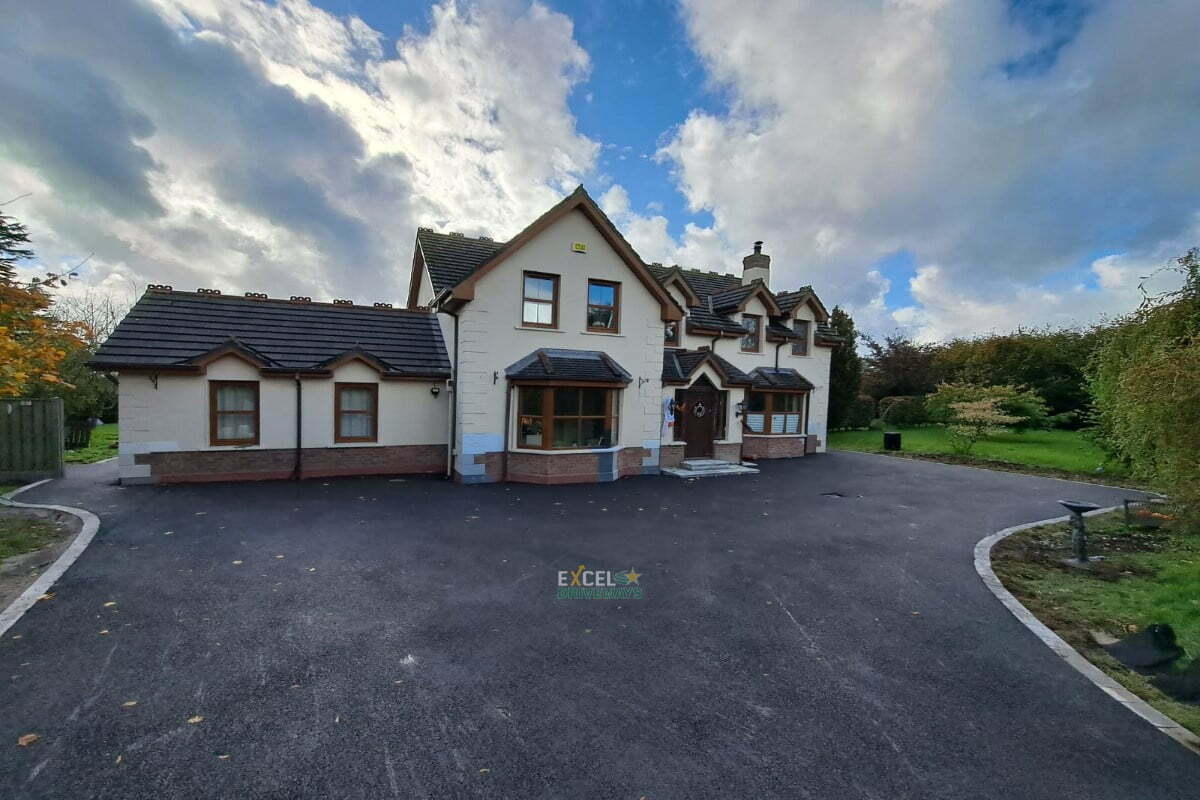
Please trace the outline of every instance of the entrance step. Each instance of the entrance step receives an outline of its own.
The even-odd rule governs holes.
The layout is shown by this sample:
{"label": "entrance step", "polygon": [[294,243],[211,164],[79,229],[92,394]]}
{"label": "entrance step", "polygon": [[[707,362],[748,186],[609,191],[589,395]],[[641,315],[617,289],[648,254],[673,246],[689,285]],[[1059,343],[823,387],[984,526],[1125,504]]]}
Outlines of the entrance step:
{"label": "entrance step", "polygon": [[685,459],[679,467],[665,467],[661,469],[662,473],[670,476],[688,479],[734,475],[758,474],[759,470],[755,468],[713,459]]}

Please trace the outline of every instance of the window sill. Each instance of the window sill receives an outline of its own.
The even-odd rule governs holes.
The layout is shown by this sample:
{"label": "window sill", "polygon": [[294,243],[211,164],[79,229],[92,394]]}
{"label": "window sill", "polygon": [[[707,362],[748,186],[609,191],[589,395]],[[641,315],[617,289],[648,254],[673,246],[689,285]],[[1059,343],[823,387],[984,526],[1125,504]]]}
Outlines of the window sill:
{"label": "window sill", "polygon": [[600,448],[564,449],[544,449],[524,448],[514,447],[509,450],[510,453],[519,453],[548,456],[546,455],[553,455],[590,454],[611,453],[624,449],[621,445],[612,447]]}
{"label": "window sill", "polygon": [[513,327],[516,330],[539,333],[565,333],[565,331],[560,328],[553,328],[539,327],[518,325]]}
{"label": "window sill", "polygon": [[743,439],[748,438],[804,438],[809,434],[801,433],[790,434],[782,433],[756,433],[747,431],[743,433]]}
{"label": "window sill", "polygon": [[586,330],[581,332],[582,335],[587,335],[604,336],[618,338],[625,338],[625,335],[618,332],[610,333],[611,332],[593,331]]}

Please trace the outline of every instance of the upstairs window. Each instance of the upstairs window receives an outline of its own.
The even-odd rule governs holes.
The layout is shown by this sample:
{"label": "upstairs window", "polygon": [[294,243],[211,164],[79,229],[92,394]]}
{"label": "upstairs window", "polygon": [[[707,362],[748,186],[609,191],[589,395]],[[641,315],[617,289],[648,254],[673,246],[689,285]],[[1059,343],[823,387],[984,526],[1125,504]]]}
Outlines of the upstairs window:
{"label": "upstairs window", "polygon": [[588,280],[587,312],[587,330],[594,332],[616,333],[619,329],[619,311],[620,283],[600,280]]}
{"label": "upstairs window", "polygon": [[760,315],[752,314],[743,314],[742,322],[746,332],[741,340],[741,350],[744,352],[760,352],[761,330],[761,319]]}
{"label": "upstairs window", "polygon": [[336,383],[335,388],[335,443],[377,442],[378,384],[358,383]]}
{"label": "upstairs window", "polygon": [[532,272],[525,272],[523,276],[523,294],[522,325],[529,327],[537,327],[552,328],[557,327],[558,319],[559,276]]}
{"label": "upstairs window", "polygon": [[811,324],[809,321],[796,319],[793,324],[793,330],[802,338],[793,340],[792,347],[792,355],[799,356],[805,356],[809,355],[810,329]]}
{"label": "upstairs window", "polygon": [[210,423],[210,446],[228,446],[235,445],[246,446],[259,444],[259,383],[255,381],[209,381]]}
{"label": "upstairs window", "polygon": [[680,331],[681,321],[667,321],[664,326],[664,344],[668,346],[680,346]]}

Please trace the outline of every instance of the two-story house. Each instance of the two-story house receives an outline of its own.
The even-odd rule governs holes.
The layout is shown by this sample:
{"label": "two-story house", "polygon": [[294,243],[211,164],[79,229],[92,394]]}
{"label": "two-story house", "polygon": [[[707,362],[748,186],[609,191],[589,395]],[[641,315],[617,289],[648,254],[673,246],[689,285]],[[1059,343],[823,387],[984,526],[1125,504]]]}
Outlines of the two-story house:
{"label": "two-story house", "polygon": [[461,482],[592,482],[671,470],[692,457],[727,461],[794,456],[824,450],[830,348],[840,343],[826,325],[828,313],[809,287],[776,293],[770,289],[770,260],[757,242],[740,276],[645,264],[582,186],[507,242],[418,229],[407,308],[312,302],[308,297],[226,296],[212,289],[189,293],[152,285],[90,362],[93,367],[119,375],[120,473],[124,482],[163,482],[366,474],[444,473]]}

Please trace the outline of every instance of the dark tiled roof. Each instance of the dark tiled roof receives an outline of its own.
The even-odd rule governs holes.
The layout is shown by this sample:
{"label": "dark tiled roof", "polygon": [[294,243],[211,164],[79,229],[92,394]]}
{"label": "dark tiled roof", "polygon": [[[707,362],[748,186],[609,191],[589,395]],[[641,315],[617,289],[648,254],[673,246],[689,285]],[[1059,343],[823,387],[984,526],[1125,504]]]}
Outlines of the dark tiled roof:
{"label": "dark tiled roof", "polygon": [[768,336],[786,339],[798,339],[802,338],[800,334],[776,319],[771,319],[767,327],[767,332]]}
{"label": "dark tiled roof", "polygon": [[813,294],[811,286],[803,286],[796,290],[775,293],[776,300],[782,310],[786,313],[791,311],[808,297]]}
{"label": "dark tiled roof", "polygon": [[613,382],[628,383],[632,377],[618,363],[605,353],[598,351],[540,348],[505,369],[506,377],[512,380],[541,380],[593,382]]}
{"label": "dark tiled roof", "polygon": [[745,332],[745,328],[739,323],[727,316],[710,311],[703,307],[687,309],[687,327],[689,332],[695,329],[722,331],[739,335]]}
{"label": "dark tiled roof", "polygon": [[434,314],[404,310],[189,293],[151,291],[143,295],[89,362],[89,366],[103,370],[126,368],[183,368],[226,346],[263,362],[266,368],[281,371],[310,368],[319,369],[351,351],[367,354],[394,376],[449,376],[450,366],[439,324]]}
{"label": "dark tiled roof", "polygon": [[794,369],[784,368],[757,367],[751,373],[754,387],[762,389],[779,389],[810,390],[815,386]]}
{"label": "dark tiled roof", "polygon": [[711,304],[714,311],[718,313],[727,313],[737,308],[747,296],[757,288],[753,283],[749,285],[742,285],[711,295]]}
{"label": "dark tiled roof", "polygon": [[425,228],[418,228],[417,237],[436,294],[459,283],[504,247],[505,243],[453,234],[441,234]]}
{"label": "dark tiled roof", "polygon": [[815,338],[818,343],[837,344],[845,343],[846,339],[841,335],[830,325],[822,323],[817,325],[815,333]]}
{"label": "dark tiled roof", "polygon": [[752,378],[731,363],[709,350],[699,350],[693,351],[665,349],[664,354],[662,378],[667,383],[685,383],[701,364],[707,361],[715,363],[719,371],[725,374],[729,384],[751,385]]}

